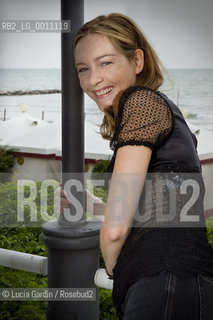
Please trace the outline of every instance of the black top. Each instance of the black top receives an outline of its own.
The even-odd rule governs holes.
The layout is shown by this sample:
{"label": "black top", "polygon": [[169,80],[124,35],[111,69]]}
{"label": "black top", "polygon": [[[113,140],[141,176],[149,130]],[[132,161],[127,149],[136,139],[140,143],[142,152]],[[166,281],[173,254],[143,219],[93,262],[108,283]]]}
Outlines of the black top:
{"label": "black top", "polygon": [[[134,219],[131,231],[125,242],[113,271],[114,276],[113,299],[115,307],[119,312],[119,307],[122,302],[129,287],[143,276],[151,276],[165,270],[171,271],[179,275],[200,274],[213,277],[213,252],[207,240],[203,206],[203,201],[205,190],[202,177],[200,162],[196,151],[197,143],[196,137],[192,133],[177,106],[163,94],[144,87],[130,87],[123,92],[120,100],[114,135],[109,145],[114,153],[107,170],[109,172],[113,171],[115,158],[118,148],[127,145],[144,145],[152,149],[152,154],[147,176],[152,183],[151,196],[146,196],[147,190],[144,186],[139,203],[138,211],[141,216],[148,214],[149,219]],[[164,220],[168,213],[172,214],[172,219]]]}

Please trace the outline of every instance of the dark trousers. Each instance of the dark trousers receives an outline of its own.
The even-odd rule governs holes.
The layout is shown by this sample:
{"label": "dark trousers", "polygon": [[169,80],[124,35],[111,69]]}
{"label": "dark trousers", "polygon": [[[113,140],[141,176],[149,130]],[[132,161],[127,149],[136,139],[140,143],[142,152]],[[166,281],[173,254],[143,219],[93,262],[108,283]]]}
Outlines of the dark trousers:
{"label": "dark trousers", "polygon": [[120,319],[127,320],[213,320],[213,279],[205,277],[200,275],[187,277],[174,275],[172,272],[164,271],[157,275],[150,277],[144,277],[132,285],[127,292],[124,302],[121,307],[122,311],[120,315]]}

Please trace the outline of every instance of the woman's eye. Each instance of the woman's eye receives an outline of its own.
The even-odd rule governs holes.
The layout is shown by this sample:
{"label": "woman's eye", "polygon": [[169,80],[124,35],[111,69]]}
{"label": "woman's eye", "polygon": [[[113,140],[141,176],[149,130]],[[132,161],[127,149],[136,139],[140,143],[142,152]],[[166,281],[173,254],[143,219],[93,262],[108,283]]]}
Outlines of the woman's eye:
{"label": "woman's eye", "polygon": [[104,66],[106,66],[112,64],[112,62],[110,61],[106,61],[101,64]]}
{"label": "woman's eye", "polygon": [[88,70],[88,68],[82,68],[78,70],[78,73],[82,73]]}

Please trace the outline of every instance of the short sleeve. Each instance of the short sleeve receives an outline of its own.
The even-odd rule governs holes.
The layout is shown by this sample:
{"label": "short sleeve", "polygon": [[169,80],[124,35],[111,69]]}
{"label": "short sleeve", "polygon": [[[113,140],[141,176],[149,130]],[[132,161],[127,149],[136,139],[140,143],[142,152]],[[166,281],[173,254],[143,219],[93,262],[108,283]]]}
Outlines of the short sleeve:
{"label": "short sleeve", "polygon": [[129,89],[125,90],[120,99],[118,114],[116,119],[115,134],[110,146],[113,150],[125,145],[144,145],[149,147],[153,150],[161,144],[168,136],[172,130],[173,120],[172,112],[164,99],[157,93],[149,89],[141,87],[130,87]]}

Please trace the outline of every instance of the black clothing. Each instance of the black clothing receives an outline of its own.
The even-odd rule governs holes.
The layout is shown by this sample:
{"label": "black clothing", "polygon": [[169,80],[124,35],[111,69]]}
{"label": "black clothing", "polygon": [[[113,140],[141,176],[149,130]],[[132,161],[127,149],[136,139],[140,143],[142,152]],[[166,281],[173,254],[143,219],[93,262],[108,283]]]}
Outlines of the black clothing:
{"label": "black clothing", "polygon": [[[141,215],[149,211],[151,215],[148,221],[133,224],[131,231],[120,253],[113,271],[114,277],[113,301],[118,313],[129,287],[143,277],[155,275],[165,270],[178,275],[201,275],[213,277],[213,251],[208,242],[206,235],[205,221],[203,213],[203,201],[205,190],[202,177],[200,162],[196,151],[197,143],[196,137],[192,134],[179,109],[167,96],[159,92],[155,92],[148,88],[135,86],[127,89],[123,92],[120,100],[114,135],[109,145],[114,152],[107,171],[112,173],[118,148],[127,145],[144,145],[152,149],[152,154],[147,176],[151,175],[152,184],[157,187],[151,190],[151,202],[145,201],[144,188],[139,202],[139,211]],[[176,206],[174,212],[176,216],[172,222],[163,223],[156,220],[159,209],[163,210],[163,214],[167,214],[170,209],[170,193],[181,189],[185,180],[189,181],[193,179],[199,188],[199,194],[194,204],[189,209],[186,215],[192,216],[197,215],[199,221],[192,219],[193,223],[179,224],[184,206],[190,199],[194,190],[191,185],[192,192],[179,194],[176,200]],[[160,205],[156,205],[159,194],[158,182],[162,182],[161,187],[163,191]]]}
{"label": "black clothing", "polygon": [[203,319],[208,320],[212,320],[213,310],[213,279],[207,278],[200,275],[193,275],[188,277],[178,276],[168,271],[161,271],[163,272],[150,277],[143,277],[132,285],[128,290],[124,303],[121,307],[121,311],[119,315],[119,319],[128,320],[146,319],[153,320],[165,319],[184,320],[198,320]]}

